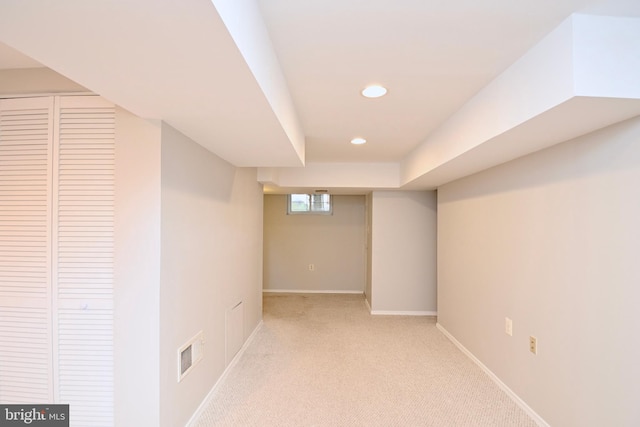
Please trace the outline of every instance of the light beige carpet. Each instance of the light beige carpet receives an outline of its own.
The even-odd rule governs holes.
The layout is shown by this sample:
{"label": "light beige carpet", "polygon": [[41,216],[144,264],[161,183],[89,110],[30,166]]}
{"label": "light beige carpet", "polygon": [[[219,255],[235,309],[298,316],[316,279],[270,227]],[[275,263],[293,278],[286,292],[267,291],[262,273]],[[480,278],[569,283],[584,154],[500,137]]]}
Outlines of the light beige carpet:
{"label": "light beige carpet", "polygon": [[371,316],[366,309],[363,296],[347,295],[274,295],[264,297],[264,324],[236,365],[217,389],[213,401],[209,404],[198,423],[198,427],[214,426],[535,426],[534,421],[522,410],[436,328],[434,318],[398,316]]}

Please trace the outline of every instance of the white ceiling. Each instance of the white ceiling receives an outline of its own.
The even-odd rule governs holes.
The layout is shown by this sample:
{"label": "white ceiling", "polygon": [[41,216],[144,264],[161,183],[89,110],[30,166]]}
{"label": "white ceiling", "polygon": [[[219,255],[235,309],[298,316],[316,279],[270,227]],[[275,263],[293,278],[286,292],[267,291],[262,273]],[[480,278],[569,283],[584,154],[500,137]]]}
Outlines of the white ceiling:
{"label": "white ceiling", "polygon": [[[430,132],[484,86],[575,10],[581,10],[590,1],[585,0],[548,0],[526,1],[500,0],[459,0],[453,1],[397,0],[337,1],[315,0],[296,1],[284,0],[259,0],[263,14],[305,131],[308,162],[399,161],[428,136]],[[381,83],[390,90],[387,96],[373,101],[362,97],[359,91],[370,83]],[[363,136],[369,142],[359,148],[347,143],[355,136]]]}
{"label": "white ceiling", "polygon": [[[21,0],[4,0],[0,8],[0,69],[38,66],[38,62],[17,53],[18,49],[69,78],[144,117],[162,119],[232,163],[241,166],[299,166],[303,163],[400,163],[470,99],[572,13],[640,17],[640,0],[458,0],[454,1],[432,0],[256,0],[263,22],[243,22],[230,14],[249,10],[254,0],[133,0],[126,2],[67,0],[63,5],[40,1],[39,8],[27,6]],[[390,92],[381,99],[365,99],[359,91],[370,83],[384,84]],[[284,96],[274,99],[272,83],[284,75]],[[271,54],[280,63],[266,70],[255,62]],[[256,32],[263,46],[247,44],[240,32]],[[304,135],[306,149],[296,147],[296,128]],[[364,146],[352,146],[349,141],[358,135],[369,140]],[[263,24],[268,34],[255,30]]]}
{"label": "white ceiling", "polygon": [[[402,160],[438,126],[488,83],[572,13],[577,12],[619,16],[640,16],[640,0],[547,0],[525,1],[501,0],[350,0],[338,1],[316,0],[258,0],[266,24],[286,78],[306,136],[306,162],[385,162]],[[360,90],[373,82],[389,88],[388,96],[370,101],[359,94]],[[355,147],[348,143],[353,137],[365,137],[369,142],[365,145]]]}

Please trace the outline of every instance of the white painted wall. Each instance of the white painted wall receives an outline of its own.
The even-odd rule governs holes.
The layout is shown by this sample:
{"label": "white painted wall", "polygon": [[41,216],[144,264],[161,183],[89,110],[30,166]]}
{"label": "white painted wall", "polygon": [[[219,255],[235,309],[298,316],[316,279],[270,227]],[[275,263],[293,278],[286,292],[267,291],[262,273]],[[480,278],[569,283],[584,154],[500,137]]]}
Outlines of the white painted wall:
{"label": "white painted wall", "polygon": [[89,92],[87,89],[46,67],[36,68],[6,69],[0,70],[0,95],[4,96],[13,95],[42,94],[49,93]]}
{"label": "white painted wall", "polygon": [[358,188],[398,189],[400,182],[400,168],[398,163],[316,163],[308,162],[304,168],[258,168],[258,180],[263,183],[273,184],[277,186],[293,188],[337,188],[341,189]]}
{"label": "white painted wall", "polygon": [[[164,123],[146,121],[118,108],[116,128],[116,186],[115,375],[115,395],[116,425],[149,425],[168,426],[185,425],[225,369],[225,312],[239,301],[243,302],[243,342],[260,322],[262,311],[262,186],[256,182],[256,169],[235,168]],[[199,331],[203,331],[205,340],[204,358],[182,382],[177,382],[177,349]]]}
{"label": "white painted wall", "polygon": [[[287,195],[264,195],[264,290],[314,291],[340,291],[363,292],[365,284],[365,196],[332,195],[333,215],[287,215]],[[309,271],[309,264],[314,264],[314,271]]]}
{"label": "white painted wall", "polygon": [[640,98],[640,85],[637,78],[640,68],[640,19],[608,16],[574,15],[575,39],[573,56],[576,63],[574,69],[575,94],[591,96],[629,98]]}
{"label": "white painted wall", "polygon": [[122,109],[116,109],[115,254],[114,306],[115,424],[119,426],[138,425],[160,426],[159,338],[160,300],[160,207],[161,127],[159,123],[148,122],[133,115]]}
{"label": "white painted wall", "polygon": [[[438,322],[552,426],[583,427],[608,425],[627,426],[640,425],[640,408],[637,404],[640,384],[637,307],[640,300],[640,264],[637,257],[640,252],[640,191],[640,118],[635,118],[438,188]],[[537,357],[528,352],[528,335],[537,336],[539,349]],[[504,333],[505,315],[513,319],[513,338]]]}
{"label": "white painted wall", "polygon": [[371,297],[372,287],[372,230],[371,226],[372,222],[372,205],[373,195],[371,192],[366,195],[365,201],[366,207],[366,271],[365,296],[370,309],[372,301]]}
{"label": "white painted wall", "polygon": [[403,312],[419,314],[436,314],[436,195],[434,191],[413,191],[409,192],[391,191],[375,191],[372,195],[371,280],[371,304],[372,312]]}
{"label": "white painted wall", "polygon": [[[205,149],[166,124],[162,124],[161,210],[162,238],[160,289],[160,426],[184,426],[225,369],[225,313],[239,302],[243,302],[243,342],[260,322],[262,311],[262,186],[256,182],[256,169],[236,168]],[[199,331],[203,331],[205,341],[204,358],[181,382],[177,382],[177,350]]]}

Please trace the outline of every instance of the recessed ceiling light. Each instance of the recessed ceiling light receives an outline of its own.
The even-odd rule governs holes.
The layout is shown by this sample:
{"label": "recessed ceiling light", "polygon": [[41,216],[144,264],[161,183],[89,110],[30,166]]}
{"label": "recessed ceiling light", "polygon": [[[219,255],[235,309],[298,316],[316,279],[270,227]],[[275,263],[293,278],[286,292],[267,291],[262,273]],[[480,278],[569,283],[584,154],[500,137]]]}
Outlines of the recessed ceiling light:
{"label": "recessed ceiling light", "polygon": [[387,93],[387,89],[382,86],[378,85],[367,86],[362,92],[362,95],[369,98],[377,98],[383,96]]}
{"label": "recessed ceiling light", "polygon": [[358,137],[351,140],[351,143],[355,145],[361,145],[366,143],[366,139]]}

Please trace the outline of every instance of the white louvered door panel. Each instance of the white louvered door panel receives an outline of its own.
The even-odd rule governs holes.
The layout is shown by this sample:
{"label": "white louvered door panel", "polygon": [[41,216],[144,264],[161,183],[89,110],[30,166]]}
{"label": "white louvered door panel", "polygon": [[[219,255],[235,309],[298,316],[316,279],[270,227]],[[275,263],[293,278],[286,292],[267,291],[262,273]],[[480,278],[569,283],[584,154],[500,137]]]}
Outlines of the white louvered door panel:
{"label": "white louvered door panel", "polygon": [[57,401],[70,404],[72,426],[113,426],[113,310],[114,228],[115,107],[98,97],[60,97],[56,120],[57,141],[54,145],[54,194],[53,255],[56,262],[53,268],[55,320],[54,336],[58,344],[53,356],[57,372],[56,379]]}
{"label": "white louvered door panel", "polygon": [[48,403],[53,401],[52,348],[51,239],[51,179],[53,124],[53,98],[0,100],[0,402],[7,404],[16,403]]}

